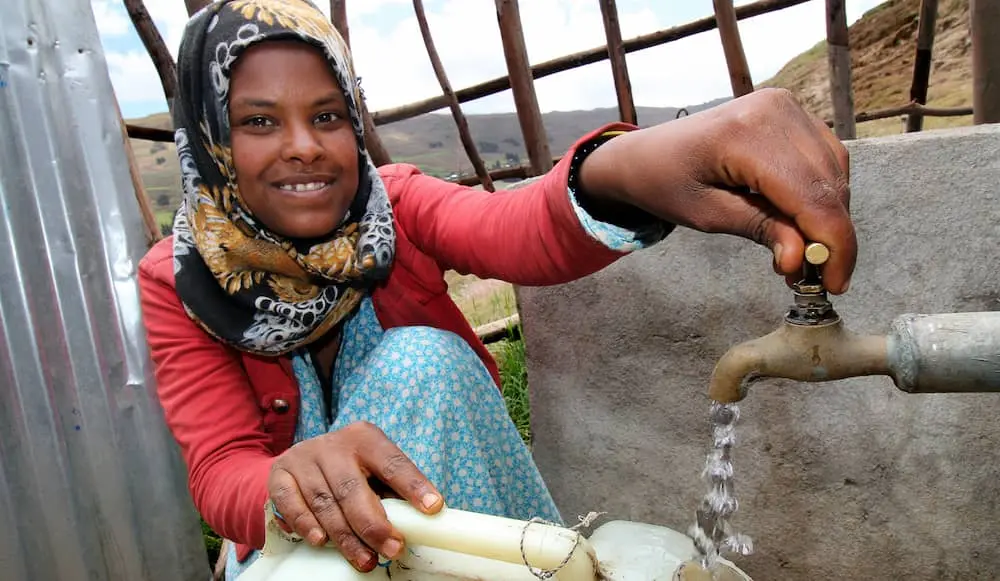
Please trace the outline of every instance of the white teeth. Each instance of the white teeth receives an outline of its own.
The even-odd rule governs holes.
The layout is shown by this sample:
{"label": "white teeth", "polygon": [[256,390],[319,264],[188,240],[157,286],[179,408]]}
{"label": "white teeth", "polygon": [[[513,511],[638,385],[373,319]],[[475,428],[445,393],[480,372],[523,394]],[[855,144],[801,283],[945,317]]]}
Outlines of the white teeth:
{"label": "white teeth", "polygon": [[318,190],[328,185],[324,182],[309,182],[311,183],[289,184],[285,184],[278,186],[283,190],[288,191],[305,192]]}

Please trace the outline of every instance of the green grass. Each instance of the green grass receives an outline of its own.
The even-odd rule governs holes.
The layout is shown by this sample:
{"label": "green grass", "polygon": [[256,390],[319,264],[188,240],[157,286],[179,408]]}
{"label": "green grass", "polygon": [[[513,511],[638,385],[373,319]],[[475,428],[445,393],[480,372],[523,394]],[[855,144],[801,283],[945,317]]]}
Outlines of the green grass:
{"label": "green grass", "polygon": [[[525,360],[525,347],[522,337],[522,327],[518,324],[515,333],[510,333],[519,339],[501,341],[490,346],[490,350],[497,362],[501,378],[501,387],[508,413],[516,426],[523,440],[527,443],[531,442],[530,421],[530,407]],[[503,319],[517,312],[513,287],[506,284],[493,292],[488,299],[472,300],[464,307],[460,306],[468,317],[482,317],[484,313],[489,313],[492,318],[477,324]]]}
{"label": "green grass", "polygon": [[206,548],[206,554],[210,566],[214,568],[220,553],[222,543],[222,539],[202,520],[201,525],[204,543]]}
{"label": "green grass", "polygon": [[172,228],[174,217],[174,210],[164,210],[155,210],[154,213],[156,220],[162,231],[164,229],[169,232]]}
{"label": "green grass", "polygon": [[502,391],[508,412],[525,443],[531,443],[530,419],[530,407],[525,360],[525,347],[522,339],[512,341],[502,341],[495,349],[495,356],[500,370]]}

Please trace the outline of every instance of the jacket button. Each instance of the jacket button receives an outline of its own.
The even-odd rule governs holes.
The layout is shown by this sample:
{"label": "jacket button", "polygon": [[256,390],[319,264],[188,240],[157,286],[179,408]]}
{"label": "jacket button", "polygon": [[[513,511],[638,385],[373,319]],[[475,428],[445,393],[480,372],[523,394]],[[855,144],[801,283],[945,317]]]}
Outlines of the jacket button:
{"label": "jacket button", "polygon": [[289,404],[287,400],[283,399],[274,399],[271,406],[273,411],[280,414],[286,413],[289,409]]}

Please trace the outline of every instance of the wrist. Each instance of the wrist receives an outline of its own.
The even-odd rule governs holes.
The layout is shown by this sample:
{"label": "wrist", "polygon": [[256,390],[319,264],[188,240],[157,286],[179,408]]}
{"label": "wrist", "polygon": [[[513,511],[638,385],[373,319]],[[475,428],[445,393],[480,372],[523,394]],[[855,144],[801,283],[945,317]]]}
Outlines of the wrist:
{"label": "wrist", "polygon": [[590,200],[604,202],[622,202],[624,197],[620,185],[620,171],[616,171],[615,150],[618,143],[611,145],[611,141],[617,141],[626,131],[610,131],[601,134],[579,146],[575,152],[570,173],[570,187]]}
{"label": "wrist", "polygon": [[629,140],[628,131],[610,131],[601,134],[583,143],[574,151],[569,173],[568,185],[575,198],[577,204],[588,214],[601,221],[627,229],[637,229],[658,221],[656,217],[628,202],[627,191],[623,183],[626,174],[625,164],[621,163],[621,145]]}

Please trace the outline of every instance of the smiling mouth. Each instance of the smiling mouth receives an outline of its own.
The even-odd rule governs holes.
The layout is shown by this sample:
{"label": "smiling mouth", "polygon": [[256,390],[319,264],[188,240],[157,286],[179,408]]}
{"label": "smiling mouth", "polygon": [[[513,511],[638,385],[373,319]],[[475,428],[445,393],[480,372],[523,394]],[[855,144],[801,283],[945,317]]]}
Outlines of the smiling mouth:
{"label": "smiling mouth", "polygon": [[291,184],[279,184],[278,187],[281,191],[300,193],[307,193],[319,191],[330,185],[330,182],[320,181],[315,182]]}

